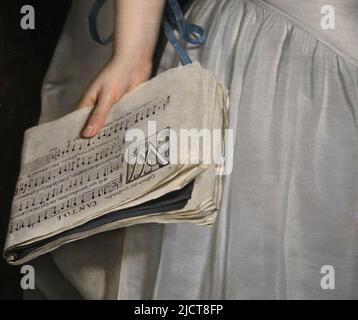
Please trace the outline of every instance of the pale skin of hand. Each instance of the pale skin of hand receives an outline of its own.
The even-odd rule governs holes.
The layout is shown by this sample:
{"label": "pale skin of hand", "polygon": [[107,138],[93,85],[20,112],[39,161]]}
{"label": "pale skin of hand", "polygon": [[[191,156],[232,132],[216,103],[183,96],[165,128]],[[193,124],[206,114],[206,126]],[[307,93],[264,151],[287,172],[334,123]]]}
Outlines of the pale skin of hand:
{"label": "pale skin of hand", "polygon": [[98,74],[86,90],[76,108],[77,109],[85,107],[92,106],[92,110],[82,132],[83,138],[90,138],[96,135],[104,125],[109,111],[114,104],[120,100],[122,96],[150,78],[152,70],[152,60],[159,32],[161,19],[166,0],[115,0],[115,17],[114,38],[112,58],[110,60]]}

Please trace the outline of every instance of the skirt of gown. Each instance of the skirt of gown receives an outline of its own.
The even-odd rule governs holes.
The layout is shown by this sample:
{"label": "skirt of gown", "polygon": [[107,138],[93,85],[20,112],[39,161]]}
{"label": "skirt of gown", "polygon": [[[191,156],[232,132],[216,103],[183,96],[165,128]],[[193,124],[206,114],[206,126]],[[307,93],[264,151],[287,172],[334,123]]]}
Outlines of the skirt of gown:
{"label": "skirt of gown", "polygon": [[[232,174],[224,178],[223,200],[216,224],[209,227],[181,224],[162,225],[150,224],[137,226],[105,233],[67,245],[35,261],[39,289],[47,298],[70,298],[77,292],[85,299],[351,299],[358,298],[358,64],[349,48],[340,47],[334,39],[341,39],[347,30],[341,27],[336,29],[333,39],[301,19],[294,16],[295,10],[282,10],[271,1],[247,0],[196,0],[187,13],[188,21],[203,26],[207,33],[207,44],[199,48],[189,48],[189,55],[216,74],[230,89],[230,126],[235,132],[234,167]],[[93,1],[74,1],[63,32],[43,86],[42,112],[40,122],[53,120],[71,111],[88,83],[99,69],[110,58],[111,47],[103,47],[91,41],[87,28],[87,15]],[[178,65],[178,57],[168,44],[161,62],[160,72]],[[100,15],[100,32],[107,35],[112,27],[112,11],[110,3]],[[321,283],[326,265],[333,267],[335,272],[334,290],[323,290]]]}

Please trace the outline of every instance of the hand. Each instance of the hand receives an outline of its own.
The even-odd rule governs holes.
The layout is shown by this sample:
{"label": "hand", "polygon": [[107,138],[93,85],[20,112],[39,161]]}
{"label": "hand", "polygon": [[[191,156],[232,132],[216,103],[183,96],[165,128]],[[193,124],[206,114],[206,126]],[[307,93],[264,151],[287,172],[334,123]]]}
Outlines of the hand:
{"label": "hand", "polygon": [[146,81],[150,78],[152,70],[152,63],[143,61],[137,62],[113,58],[99,73],[89,86],[78,104],[77,109],[87,106],[94,106],[82,132],[82,136],[85,138],[90,138],[96,135],[105,124],[108,113],[111,107],[120,100],[123,95],[129,92],[142,83]]}

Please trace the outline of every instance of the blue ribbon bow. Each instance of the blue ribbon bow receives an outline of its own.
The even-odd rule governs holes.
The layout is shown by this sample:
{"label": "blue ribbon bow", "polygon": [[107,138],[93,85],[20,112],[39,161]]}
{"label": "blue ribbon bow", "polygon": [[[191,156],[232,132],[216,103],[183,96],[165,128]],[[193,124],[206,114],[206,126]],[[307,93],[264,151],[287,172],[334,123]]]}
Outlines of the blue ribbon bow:
{"label": "blue ribbon bow", "polygon": [[[185,19],[180,6],[177,0],[167,0],[163,22],[164,31],[167,38],[176,51],[183,65],[190,64],[192,62],[186,50],[179,42],[175,34],[174,29],[178,32],[182,39],[188,43],[195,45],[201,45],[205,43],[206,39],[205,32],[202,27],[197,25],[188,23]],[[91,36],[93,40],[103,45],[109,44],[113,39],[113,34],[108,38],[104,40],[101,39],[98,33],[97,26],[97,21],[98,15],[106,0],[96,0],[89,14],[89,28]]]}

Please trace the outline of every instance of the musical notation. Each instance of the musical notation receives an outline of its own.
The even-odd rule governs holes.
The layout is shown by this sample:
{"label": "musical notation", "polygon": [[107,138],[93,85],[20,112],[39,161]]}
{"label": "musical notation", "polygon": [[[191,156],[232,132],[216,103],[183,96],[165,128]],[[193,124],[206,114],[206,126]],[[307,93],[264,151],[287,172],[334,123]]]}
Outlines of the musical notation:
{"label": "musical notation", "polygon": [[58,204],[50,208],[35,214],[27,216],[23,219],[13,220],[10,223],[10,234],[19,231],[24,228],[31,228],[43,221],[51,219],[55,217],[59,217],[60,214],[75,208],[76,207],[83,206],[91,200],[95,200],[101,197],[105,196],[118,189],[122,182],[122,177],[120,177],[108,183],[98,187],[92,189],[80,195],[74,197]]}
{"label": "musical notation", "polygon": [[107,195],[126,184],[125,173],[126,168],[124,164],[125,160],[124,136],[127,130],[131,128],[141,121],[146,120],[167,109],[170,102],[170,96],[156,99],[136,108],[125,116],[111,121],[94,137],[90,139],[83,139],[75,137],[62,146],[55,146],[44,155],[22,166],[20,175],[15,191],[10,224],[10,233],[13,234],[26,228],[30,230],[44,222],[56,218],[61,219],[69,214],[77,214],[87,209],[86,205],[91,203],[105,201]]}
{"label": "musical notation", "polygon": [[43,174],[41,174],[35,178],[32,178],[19,182],[16,187],[14,197],[23,194],[32,190],[37,187],[40,187],[46,183],[50,182],[50,181],[72,173],[76,170],[96,164],[100,161],[106,161],[109,157],[113,157],[113,155],[117,155],[121,150],[121,142],[117,142],[109,147],[104,148],[97,151],[97,150],[84,156],[76,158],[59,166],[58,168],[50,170]]}
{"label": "musical notation", "polygon": [[41,206],[45,205],[50,201],[57,197],[78,187],[82,187],[84,185],[100,179],[109,177],[116,173],[123,165],[123,157],[120,160],[113,163],[109,164],[102,168],[84,175],[81,175],[70,180],[53,188],[49,191],[38,194],[36,198],[28,199],[22,202],[19,202],[17,208],[13,208],[14,213],[13,218],[16,218],[25,214],[26,214],[26,211],[37,206]]}
{"label": "musical notation", "polygon": [[91,139],[86,140],[82,140],[77,137],[71,141],[65,146],[62,148],[57,148],[46,155],[32,161],[23,166],[21,175],[24,175],[36,171],[54,161],[56,161],[67,156],[72,153],[76,152],[80,152],[89,147],[95,145],[97,141],[112,137],[115,134],[126,131],[132,127],[137,123],[152,116],[156,115],[157,112],[166,110],[170,103],[170,96],[166,97],[140,107],[135,113],[131,113],[121,119],[115,120],[114,123],[107,124],[96,136]]}

